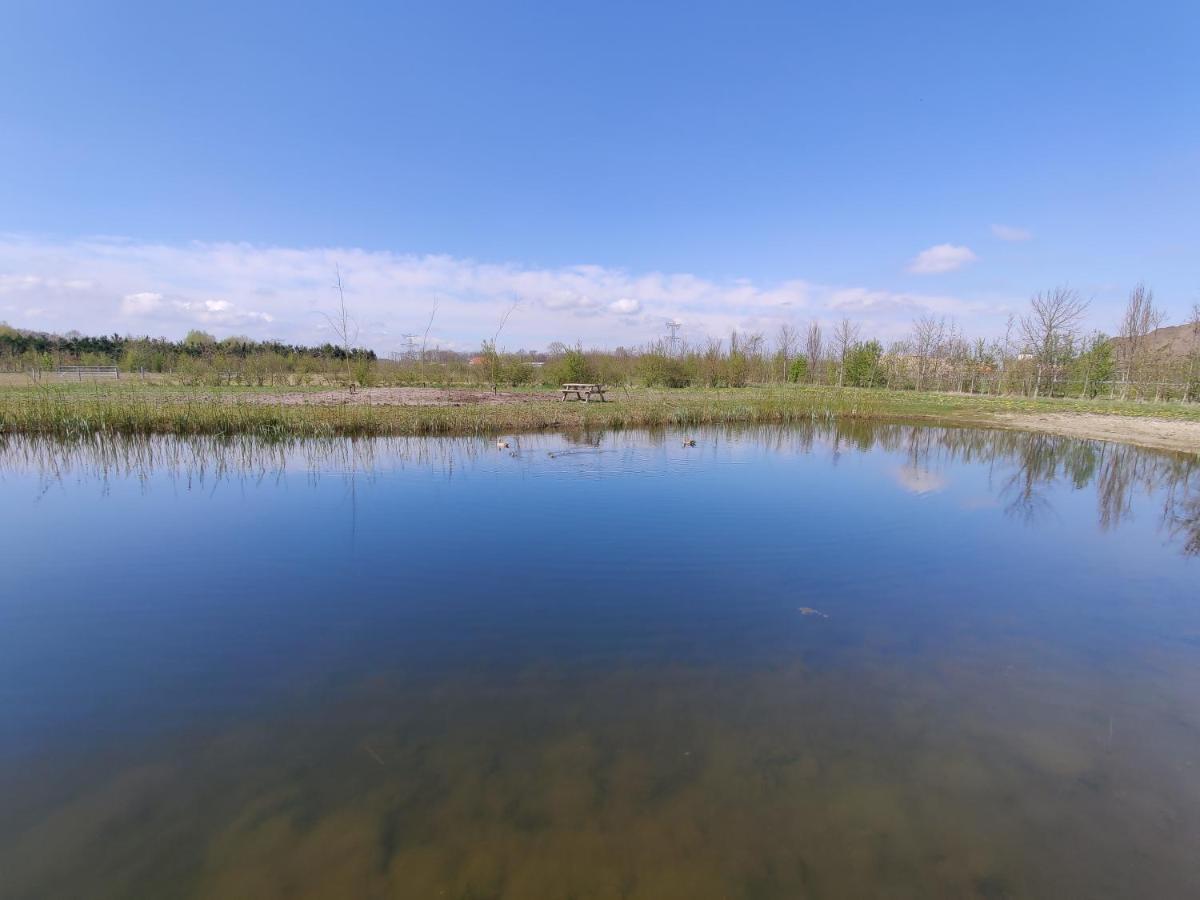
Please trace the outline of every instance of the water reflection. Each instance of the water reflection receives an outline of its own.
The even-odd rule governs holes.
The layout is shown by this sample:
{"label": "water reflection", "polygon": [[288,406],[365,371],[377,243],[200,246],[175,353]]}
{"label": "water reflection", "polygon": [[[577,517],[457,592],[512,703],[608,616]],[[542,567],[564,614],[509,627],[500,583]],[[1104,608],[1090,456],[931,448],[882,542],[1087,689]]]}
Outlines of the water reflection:
{"label": "water reflection", "polygon": [[[785,427],[733,427],[693,429],[699,452],[723,444],[751,443],[770,452],[824,456],[836,464],[845,452],[882,450],[903,458],[893,474],[900,487],[919,496],[944,490],[950,466],[961,463],[986,466],[995,473],[995,500],[1015,519],[1033,523],[1054,517],[1052,488],[1067,483],[1079,492],[1096,488],[1098,524],[1105,529],[1115,528],[1131,515],[1135,496],[1163,493],[1160,527],[1185,554],[1200,555],[1200,456],[1148,451],[1130,446],[1036,433],[837,420]],[[153,474],[166,474],[192,489],[228,480],[259,482],[298,472],[313,481],[330,476],[345,479],[351,497],[358,479],[406,467],[424,467],[450,479],[463,467],[494,456],[559,459],[675,445],[680,435],[662,430],[633,432],[592,431],[511,436],[500,451],[492,438],[386,438],[266,441],[247,437],[126,437],[70,441],[34,436],[0,435],[0,472],[36,471],[43,491],[67,478],[84,478],[105,486],[111,478],[147,480]],[[617,474],[628,469],[629,460],[610,460],[605,464]]]}
{"label": "water reflection", "polygon": [[269,442],[232,438],[60,442],[0,437],[0,545],[7,551],[0,630],[0,896],[598,898],[1200,896],[1200,698],[1200,605],[1196,601],[1200,490],[1196,459],[1019,432],[820,422],[807,427],[530,435],[480,438]]}
{"label": "water reflection", "polygon": [[918,495],[934,493],[944,490],[947,485],[947,481],[945,477],[925,467],[910,463],[895,469],[896,480],[905,490]]}

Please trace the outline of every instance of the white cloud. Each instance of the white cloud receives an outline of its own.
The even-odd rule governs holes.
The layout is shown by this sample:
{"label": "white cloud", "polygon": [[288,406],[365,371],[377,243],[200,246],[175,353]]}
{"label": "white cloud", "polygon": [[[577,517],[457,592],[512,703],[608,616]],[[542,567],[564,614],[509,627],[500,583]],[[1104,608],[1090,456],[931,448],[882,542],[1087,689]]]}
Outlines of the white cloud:
{"label": "white cloud", "polygon": [[591,265],[531,268],[512,263],[489,263],[443,255],[416,256],[349,248],[289,248],[230,243],[157,244],[107,238],[51,242],[0,234],[0,293],[21,297],[18,308],[36,307],[45,313],[12,324],[35,328],[73,328],[90,333],[147,333],[179,337],[192,327],[203,326],[220,336],[232,332],[310,343],[329,339],[323,314],[334,307],[333,270],[338,264],[345,282],[347,304],[361,325],[360,342],[382,352],[394,349],[398,334],[424,331],[435,301],[439,308],[429,335],[430,345],[469,350],[494,331],[505,309],[516,300],[520,304],[503,331],[506,347],[539,348],[557,340],[594,346],[639,345],[660,337],[666,320],[680,318],[689,341],[727,335],[733,329],[773,334],[782,322],[801,323],[813,317],[828,324],[848,313],[862,323],[864,332],[885,339],[899,336],[919,313],[999,319],[1012,298],[996,302],[850,285],[822,285],[795,278],[765,285],[745,278],[718,282],[690,273],[637,272]]}
{"label": "white cloud", "polygon": [[830,291],[826,304],[828,308],[841,314],[901,314],[915,317],[923,313],[931,313],[948,315],[973,314],[986,314],[991,308],[988,303],[966,301],[950,296],[927,295],[858,288],[844,288]]}
{"label": "white cloud", "polygon": [[1033,236],[1031,231],[1023,228],[994,223],[991,227],[992,234],[1001,240],[1012,242],[1019,242],[1031,240]]}
{"label": "white cloud", "polygon": [[121,303],[121,313],[127,316],[134,316],[151,314],[161,308],[163,299],[161,294],[153,292],[138,292],[124,296]]}
{"label": "white cloud", "polygon": [[922,495],[941,492],[947,487],[947,479],[943,475],[912,465],[906,465],[892,471],[897,482],[903,489],[915,494]]}
{"label": "white cloud", "polygon": [[976,260],[977,256],[968,247],[949,244],[940,244],[929,248],[918,254],[910,263],[908,270],[913,273],[920,274],[936,274],[955,270]]}
{"label": "white cloud", "polygon": [[190,316],[200,323],[231,326],[240,326],[261,323],[270,323],[274,321],[272,314],[241,309],[227,300],[206,300],[202,301],[178,301],[175,305],[177,309]]}
{"label": "white cloud", "polygon": [[9,294],[21,291],[73,291],[86,290],[95,286],[86,279],[61,279],[32,274],[22,274],[0,273],[0,294]]}
{"label": "white cloud", "polygon": [[231,301],[220,299],[211,299],[199,301],[184,299],[166,299],[161,293],[145,291],[125,295],[120,302],[120,313],[124,316],[134,318],[164,318],[169,321],[178,321],[233,326],[272,322],[274,318],[270,314],[239,309]]}

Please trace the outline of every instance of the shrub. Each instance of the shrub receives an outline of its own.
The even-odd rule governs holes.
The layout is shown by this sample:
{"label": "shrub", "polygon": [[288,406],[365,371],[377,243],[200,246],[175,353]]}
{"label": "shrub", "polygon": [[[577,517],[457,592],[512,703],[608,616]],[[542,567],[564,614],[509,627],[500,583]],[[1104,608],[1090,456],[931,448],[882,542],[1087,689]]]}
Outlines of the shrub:
{"label": "shrub", "polygon": [[594,380],[594,372],[587,358],[580,347],[567,350],[561,357],[546,367],[553,374],[552,383],[586,383]]}
{"label": "shrub", "polygon": [[808,373],[808,361],[806,357],[802,356],[797,356],[788,367],[787,378],[790,383],[798,383],[807,379]]}
{"label": "shrub", "polygon": [[531,384],[534,380],[534,368],[529,361],[518,356],[502,356],[500,363],[499,381],[512,386]]}
{"label": "shrub", "polygon": [[690,378],[682,361],[659,353],[649,353],[642,356],[637,363],[637,376],[646,386],[656,386],[674,388],[687,387],[690,383]]}
{"label": "shrub", "polygon": [[745,353],[738,351],[731,351],[725,361],[722,375],[724,384],[729,387],[743,387],[748,383],[749,369],[749,362]]}
{"label": "shrub", "polygon": [[845,383],[856,387],[870,387],[880,385],[883,380],[880,365],[882,354],[882,346],[876,341],[872,340],[855,344],[848,352],[845,363]]}
{"label": "shrub", "polygon": [[363,387],[368,387],[374,385],[376,381],[376,373],[374,365],[372,361],[359,358],[353,365],[353,380],[356,385]]}

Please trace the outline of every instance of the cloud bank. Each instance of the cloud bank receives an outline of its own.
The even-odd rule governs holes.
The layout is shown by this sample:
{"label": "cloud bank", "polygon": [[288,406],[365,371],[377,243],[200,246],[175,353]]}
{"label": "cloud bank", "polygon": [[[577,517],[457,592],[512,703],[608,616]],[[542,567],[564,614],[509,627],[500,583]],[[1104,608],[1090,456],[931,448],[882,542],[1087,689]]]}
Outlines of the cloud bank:
{"label": "cloud bank", "polygon": [[[177,336],[197,326],[223,337],[229,333],[310,343],[332,339],[324,313],[334,308],[333,272],[339,265],[346,288],[346,300],[360,326],[360,342],[382,353],[401,347],[404,332],[423,332],[436,301],[439,309],[430,332],[430,345],[470,350],[495,329],[505,309],[515,302],[519,305],[505,328],[502,343],[509,348],[540,348],[557,340],[594,346],[641,345],[662,336],[666,319],[678,318],[689,341],[728,334],[732,329],[773,333],[781,323],[801,324],[814,318],[829,324],[847,314],[863,325],[864,332],[885,338],[901,334],[914,316],[924,313],[975,318],[999,316],[1007,306],[946,296],[849,285],[824,285],[797,278],[767,285],[746,280],[716,281],[688,273],[635,272],[592,265],[534,268],[512,263],[490,263],[443,255],[416,256],[351,248],[292,248],[229,243],[164,244],[105,238],[53,241],[0,234],[0,319],[19,326],[46,330]],[[945,246],[922,253],[929,271],[945,271],[975,257],[968,249]]]}

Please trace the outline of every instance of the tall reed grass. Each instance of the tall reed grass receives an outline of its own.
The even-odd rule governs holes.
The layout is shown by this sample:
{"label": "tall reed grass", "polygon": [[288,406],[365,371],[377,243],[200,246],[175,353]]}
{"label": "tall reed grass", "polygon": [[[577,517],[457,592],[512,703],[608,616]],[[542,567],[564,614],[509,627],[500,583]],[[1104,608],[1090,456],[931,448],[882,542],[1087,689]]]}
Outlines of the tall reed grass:
{"label": "tall reed grass", "polygon": [[834,418],[919,419],[983,423],[1003,412],[1084,412],[1200,419],[1200,407],[1102,401],[1075,401],[786,386],[734,389],[640,390],[613,394],[613,403],[565,403],[538,393],[515,402],[432,406],[371,405],[352,398],[337,404],[286,404],[226,391],[183,392],[149,387],[104,388],[83,386],[0,389],[0,432],[69,436],[96,434],[252,435],[266,438],[306,437],[494,434],[500,432],[530,432],[544,429],[685,427],[727,424],[785,424]]}

